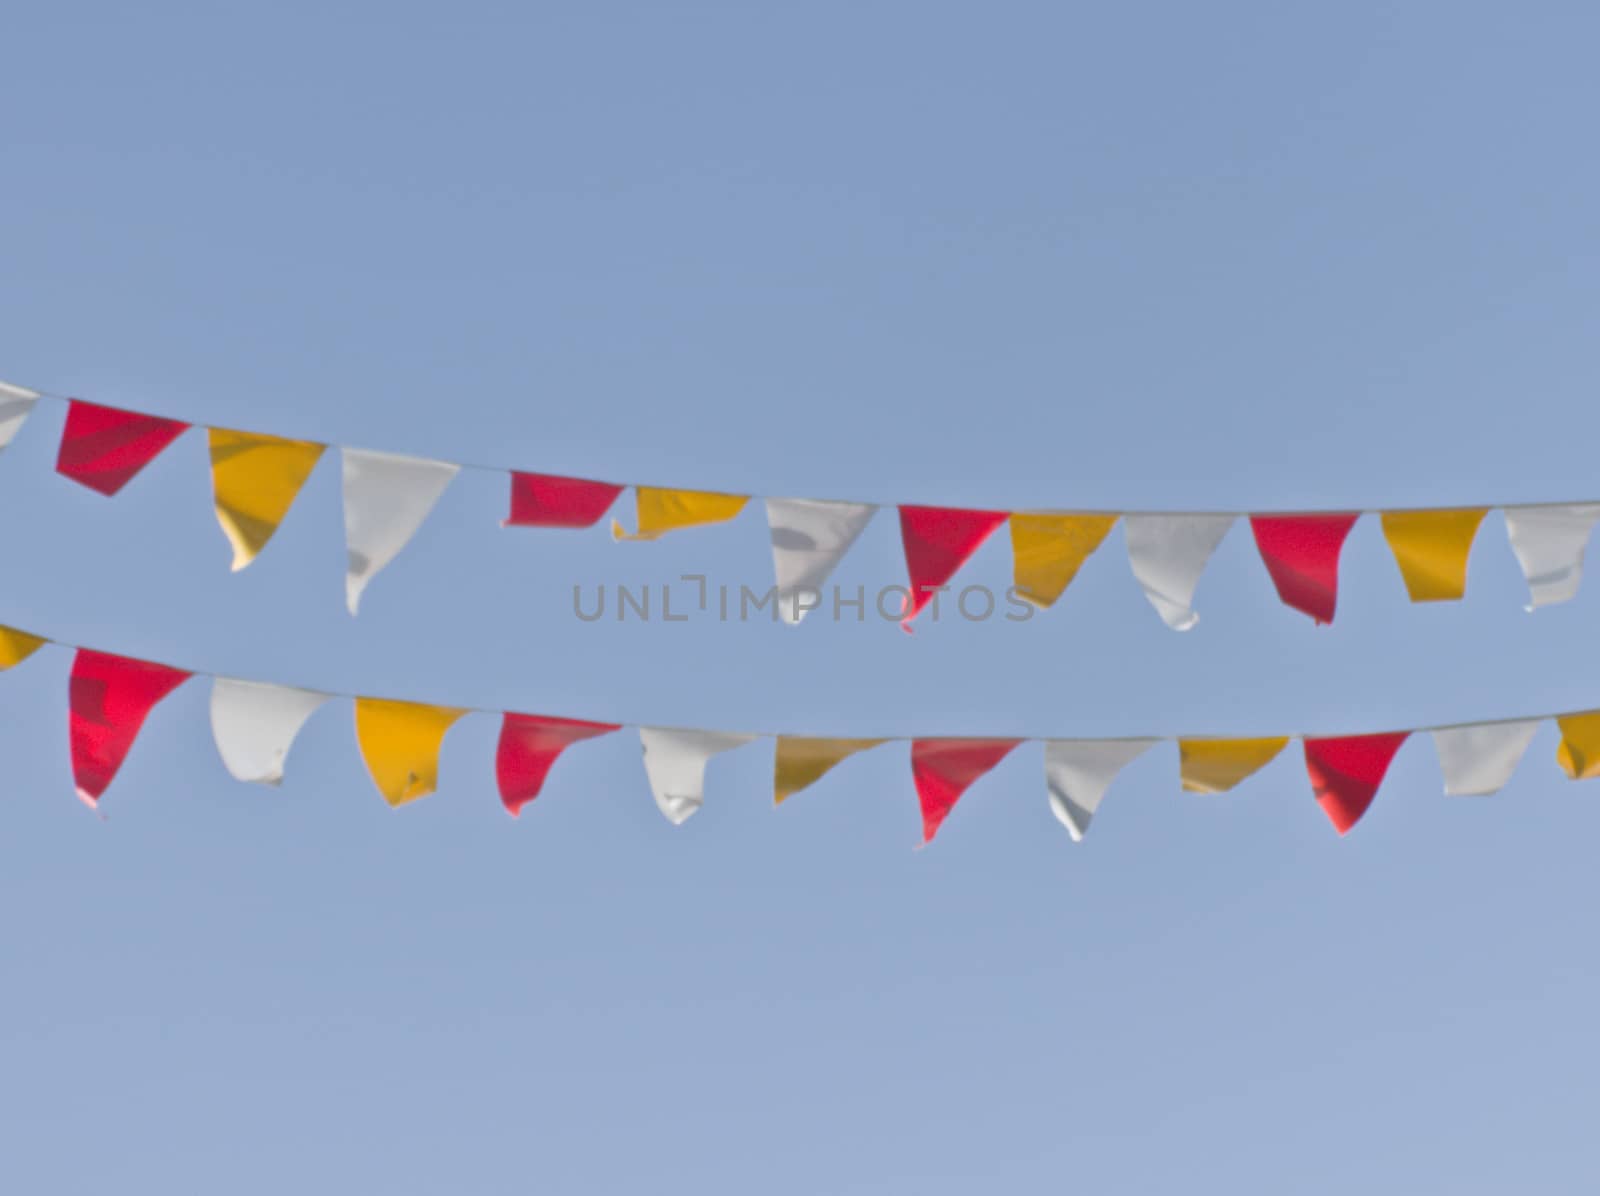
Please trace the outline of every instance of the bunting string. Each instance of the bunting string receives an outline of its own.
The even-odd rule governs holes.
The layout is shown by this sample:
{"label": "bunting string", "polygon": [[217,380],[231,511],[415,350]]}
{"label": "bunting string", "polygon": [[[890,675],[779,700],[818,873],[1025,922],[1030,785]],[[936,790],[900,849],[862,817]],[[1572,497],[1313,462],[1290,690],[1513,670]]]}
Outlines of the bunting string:
{"label": "bunting string", "polygon": [[209,723],[223,766],[238,780],[277,786],[299,730],[329,701],[352,702],[357,745],[376,789],[390,806],[404,805],[435,792],[443,738],[462,717],[490,713],[502,719],[494,766],[502,804],[513,817],[540,794],[550,772],[568,747],[626,729],[637,731],[648,785],[660,812],[676,826],[702,807],[708,767],[715,757],[759,740],[774,741],[773,804],[790,801],[854,756],[890,743],[907,743],[925,842],[931,842],[966,791],[1023,743],[1042,743],[1048,806],[1074,840],[1082,840],[1121,769],[1158,744],[1177,743],[1180,789],[1195,794],[1224,794],[1278,758],[1295,739],[1300,741],[1314,797],[1341,835],[1348,832],[1370,808],[1394,756],[1412,735],[1428,734],[1433,741],[1448,796],[1491,795],[1508,783],[1540,725],[1553,719],[1561,733],[1556,762],[1572,780],[1600,777],[1600,708],[1351,734],[1195,735],[1078,739],[928,735],[837,738],[782,731],[739,731],[602,721],[465,706],[442,705],[245,679],[129,657],[0,625],[0,671],[11,669],[49,644],[73,652],[68,689],[69,741],[77,794],[93,809],[99,805],[155,706],[194,676],[212,680]]}
{"label": "bunting string", "polygon": [[[1007,527],[1013,555],[1012,596],[1030,610],[1053,607],[1119,521],[1123,526],[1130,569],[1159,617],[1175,631],[1196,626],[1195,594],[1207,563],[1236,522],[1246,521],[1269,577],[1282,601],[1322,625],[1335,619],[1342,547],[1359,517],[1376,514],[1411,603],[1458,601],[1465,595],[1468,562],[1483,520],[1492,509],[1503,514],[1509,542],[1529,588],[1529,609],[1570,600],[1579,591],[1587,542],[1600,516],[1600,500],[1322,511],[1025,510],[1010,511],[755,495],[563,476],[330,445],[239,430],[204,427],[209,445],[216,517],[231,548],[233,569],[246,568],[270,541],[312,471],[329,448],[339,447],[348,557],[345,602],[354,615],[371,580],[398,556],[462,470],[499,473],[509,478],[507,527],[577,529],[597,526],[630,488],[634,495],[633,531],[611,521],[614,540],[643,541],[735,520],[754,500],[766,508],[779,615],[793,625],[820,604],[822,587],[874,517],[887,505],[897,510],[909,582],[901,620],[906,629],[992,535]],[[116,495],[191,426],[179,421],[0,382],[0,449],[11,442],[40,398],[68,404],[56,468],[59,473],[106,496]]]}

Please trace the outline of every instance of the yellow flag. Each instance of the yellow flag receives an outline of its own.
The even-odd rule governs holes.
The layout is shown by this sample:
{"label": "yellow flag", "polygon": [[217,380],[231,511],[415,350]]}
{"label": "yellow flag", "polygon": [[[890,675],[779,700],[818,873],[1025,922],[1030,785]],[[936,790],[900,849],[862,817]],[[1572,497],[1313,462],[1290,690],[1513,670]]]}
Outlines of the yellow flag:
{"label": "yellow flag", "polygon": [[272,537],[325,448],[322,444],[213,428],[208,431],[216,516],[235,553],[232,568],[237,571],[249,564]]}
{"label": "yellow flag", "polygon": [[1558,762],[1570,779],[1592,779],[1600,776],[1600,710],[1560,717],[1556,720],[1562,736],[1558,751]]}
{"label": "yellow flag", "polygon": [[1101,544],[1116,522],[1117,515],[1083,514],[1076,515],[1013,513],[1009,518],[1014,560],[1014,583],[1018,596],[1042,608],[1051,606],[1071,582],[1083,563]]}
{"label": "yellow flag", "polygon": [[437,787],[438,759],[444,735],[465,710],[374,698],[356,698],[355,706],[357,737],[363,758],[380,793],[393,807],[430,795]]}
{"label": "yellow flag", "polygon": [[1469,556],[1478,528],[1487,512],[1486,508],[1385,512],[1381,516],[1383,531],[1399,567],[1412,602],[1460,600],[1464,594]]}
{"label": "yellow flag", "polygon": [[777,739],[774,790],[775,804],[780,804],[789,797],[816,782],[833,767],[851,755],[887,742],[883,739],[859,738],[817,738],[782,736]]}
{"label": "yellow flag", "polygon": [[1288,737],[1239,739],[1179,739],[1181,783],[1184,791],[1200,793],[1219,793],[1228,791],[1272,761],[1288,743]]}
{"label": "yellow flag", "polygon": [[45,639],[10,627],[0,626],[0,670],[8,669],[23,662],[47,642]]}
{"label": "yellow flag", "polygon": [[748,501],[748,496],[636,486],[637,531],[629,534],[614,520],[612,525],[613,537],[619,540],[652,540],[669,531],[731,520],[739,514]]}

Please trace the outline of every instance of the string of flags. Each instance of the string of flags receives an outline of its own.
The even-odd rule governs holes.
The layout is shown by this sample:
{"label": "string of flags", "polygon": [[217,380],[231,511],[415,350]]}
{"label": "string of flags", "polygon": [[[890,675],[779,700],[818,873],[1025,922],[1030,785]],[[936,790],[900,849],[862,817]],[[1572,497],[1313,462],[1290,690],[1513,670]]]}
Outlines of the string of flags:
{"label": "string of flags", "polygon": [[[902,623],[906,628],[1003,524],[1012,543],[1014,595],[1039,609],[1053,606],[1120,519],[1132,573],[1168,627],[1186,631],[1198,622],[1193,599],[1209,559],[1237,520],[1247,520],[1261,558],[1282,602],[1324,624],[1335,616],[1342,546],[1362,511],[1270,513],[1107,511],[998,511],[901,504],[896,507],[908,574]],[[1460,600],[1464,595],[1469,557],[1485,515],[1498,508],[1530,591],[1529,609],[1570,600],[1579,589],[1586,545],[1600,514],[1600,501],[1377,511],[1409,598],[1416,603]],[[346,600],[353,615],[370,581],[402,551],[464,465],[365,449],[340,448],[347,555]],[[728,522],[743,512],[754,496],[617,483],[506,469],[509,479],[508,527],[580,529],[598,525],[627,488],[634,490],[634,531],[612,522],[614,539],[649,542],[672,532]],[[248,566],[269,542],[328,445],[242,431],[207,427],[216,516],[232,548],[234,570]],[[12,441],[40,397],[68,403],[56,468],[60,474],[102,494],[114,496],[191,426],[183,422],[0,383],[0,449]],[[815,606],[822,587],[881,507],[877,504],[818,499],[765,498],[780,617],[796,624]]]}
{"label": "string of flags", "polygon": [[[352,701],[357,745],[373,782],[388,805],[398,807],[435,792],[444,737],[468,713],[500,715],[495,771],[501,802],[513,817],[539,796],[554,765],[569,747],[623,730],[624,724],[344,694],[199,672],[82,647],[0,625],[0,670],[11,669],[51,642],[74,652],[68,689],[70,755],[78,795],[93,809],[111,784],[153,709],[193,676],[211,678],[210,723],[217,750],[229,774],[241,781],[278,785],[295,739],[312,715],[333,699]],[[912,779],[921,814],[924,842],[930,842],[967,790],[1023,743],[1041,742],[1049,807],[1076,842],[1083,839],[1121,769],[1167,738],[1044,739],[933,736],[850,738],[637,725],[647,782],[660,813],[677,826],[703,806],[707,769],[714,757],[760,740],[774,741],[773,797],[779,805],[819,782],[852,757],[891,743],[909,743]],[[1224,794],[1272,762],[1298,737],[1314,797],[1341,836],[1369,809],[1396,753],[1412,735],[1427,733],[1434,743],[1448,796],[1491,795],[1508,783],[1541,723],[1553,718],[1561,734],[1557,762],[1570,779],[1600,778],[1600,709],[1340,736],[1177,737],[1179,782],[1185,793]]]}

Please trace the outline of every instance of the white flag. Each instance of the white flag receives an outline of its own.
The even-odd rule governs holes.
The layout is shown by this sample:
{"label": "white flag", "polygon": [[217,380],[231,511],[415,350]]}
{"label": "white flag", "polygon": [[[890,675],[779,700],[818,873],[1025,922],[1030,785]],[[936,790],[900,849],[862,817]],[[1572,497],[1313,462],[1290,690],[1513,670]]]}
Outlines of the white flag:
{"label": "white flag", "polygon": [[681,825],[702,806],[706,766],[713,756],[752,741],[754,735],[695,730],[671,730],[641,727],[640,734],[646,770],[654,798],[662,814],[675,825]]}
{"label": "white flag", "polygon": [[1208,561],[1236,518],[1232,515],[1130,514],[1124,518],[1124,529],[1131,567],[1146,595],[1168,626],[1179,631],[1191,629],[1199,620],[1191,605],[1198,581]]}
{"label": "white flag", "polygon": [[10,444],[32,410],[39,396],[37,392],[0,381],[0,450]]}
{"label": "white flag", "polygon": [[873,505],[801,499],[766,499],[778,591],[779,616],[787,623],[797,624],[820,600],[822,586],[878,509]]}
{"label": "white flag", "polygon": [[1154,739],[1132,740],[1049,740],[1045,746],[1045,772],[1052,810],[1074,839],[1081,842],[1111,783],[1124,767],[1160,740]]}
{"label": "white flag", "polygon": [[1454,796],[1486,796],[1496,793],[1508,782],[1540,724],[1540,720],[1535,719],[1438,729],[1431,732],[1444,778],[1446,795]]}
{"label": "white flag", "polygon": [[397,556],[436,504],[440,496],[459,471],[455,464],[380,452],[345,448],[341,450],[347,556],[347,605],[352,615],[356,613],[362,592],[373,576]]}
{"label": "white flag", "polygon": [[1525,576],[1530,592],[1528,610],[1569,600],[1576,595],[1581,581],[1584,552],[1591,531],[1600,514],[1600,503],[1507,507],[1504,513],[1510,543]]}
{"label": "white flag", "polygon": [[227,769],[237,780],[276,785],[281,781],[286,757],[299,731],[312,714],[330,698],[328,694],[252,681],[218,677],[214,680],[209,707],[215,743]]}

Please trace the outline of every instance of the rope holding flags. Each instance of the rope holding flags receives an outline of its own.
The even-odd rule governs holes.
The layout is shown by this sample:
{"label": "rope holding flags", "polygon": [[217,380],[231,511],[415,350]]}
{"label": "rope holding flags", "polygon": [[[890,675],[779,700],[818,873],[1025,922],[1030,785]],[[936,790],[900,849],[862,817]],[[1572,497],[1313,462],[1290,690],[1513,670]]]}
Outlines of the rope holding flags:
{"label": "rope holding flags", "polygon": [[[1103,739],[937,736],[828,736],[667,726],[636,726],[646,786],[662,816],[679,826],[703,808],[712,761],[761,738],[773,741],[773,802],[778,806],[821,784],[847,760],[893,741],[906,743],[924,844],[933,841],[972,788],[1025,744],[1041,744],[1047,806],[1075,841],[1085,838],[1121,772],[1160,743],[1175,742],[1181,791],[1224,795],[1266,768],[1299,738],[1312,795],[1339,834],[1348,833],[1370,810],[1397,754],[1420,731],[1433,742],[1447,796],[1493,795],[1509,782],[1541,725],[1553,719],[1560,733],[1556,762],[1570,779],[1600,778],[1600,709],[1347,735],[1182,736]],[[1268,577],[1284,604],[1323,624],[1336,617],[1342,549],[1363,512],[1007,511],[896,503],[907,578],[899,619],[907,631],[1003,524],[1013,553],[1012,596],[1023,610],[1052,608],[1121,522],[1130,569],[1159,617],[1177,631],[1196,625],[1195,594],[1210,559],[1236,523],[1245,518]],[[444,738],[468,714],[495,713],[501,720],[494,765],[499,799],[513,817],[538,798],[567,749],[617,733],[624,724],[518,711],[489,711],[200,673],[210,679],[209,725],[223,766],[237,780],[277,786],[299,733],[330,701],[351,702],[356,745],[380,797],[393,808],[419,801],[437,790]],[[97,808],[156,708],[195,672],[72,644],[73,652],[67,703],[72,772],[79,797]],[[339,447],[349,610],[354,615],[370,582],[405,549],[462,469],[483,467],[375,450]],[[634,490],[634,530],[612,521],[614,539],[642,542],[739,518],[754,496],[504,470],[509,484],[508,528],[580,529],[599,525],[627,488]],[[330,445],[253,432],[205,426],[215,515],[239,571],[268,547]],[[67,403],[56,463],[58,473],[106,497],[118,495],[192,426],[184,422],[0,383],[0,451],[13,442],[42,397]],[[874,503],[765,496],[777,613],[792,625],[820,603],[821,589],[882,508]],[[1377,511],[1401,583],[1413,604],[1461,600],[1470,558],[1491,505]],[[1529,586],[1529,610],[1575,597],[1600,501],[1501,506],[1510,547]],[[16,667],[56,640],[0,626],[0,670]]]}
{"label": "rope holding flags", "polygon": [[[1061,510],[1002,511],[894,503],[907,570],[904,602],[896,616],[908,630],[1002,523],[1008,525],[1013,564],[1011,595],[1023,611],[1053,608],[1119,522],[1123,525],[1129,568],[1161,620],[1177,631],[1197,625],[1194,594],[1214,552],[1241,516],[1247,520],[1265,571],[1283,603],[1319,623],[1331,623],[1336,613],[1342,545],[1365,510],[1334,512],[1192,512]],[[1456,602],[1464,597],[1470,556],[1489,510],[1502,511],[1510,546],[1529,588],[1529,609],[1571,600],[1579,591],[1586,545],[1600,514],[1600,501],[1378,510],[1383,532],[1411,603]],[[354,615],[372,579],[405,549],[461,469],[493,469],[366,449],[339,447],[347,549],[346,604]],[[494,470],[508,476],[508,510],[503,527],[577,530],[598,525],[629,487],[634,491],[634,531],[610,524],[618,541],[654,541],[675,532],[724,524],[743,515],[753,496],[703,490],[620,483],[517,470]],[[246,568],[267,547],[329,444],[207,426],[216,517],[232,551],[232,569]],[[190,427],[188,423],[0,383],[0,450],[12,441],[42,397],[68,405],[56,465],[57,472],[102,495],[117,496]],[[785,623],[797,624],[821,603],[822,588],[880,510],[880,504],[766,495],[776,609]]]}

